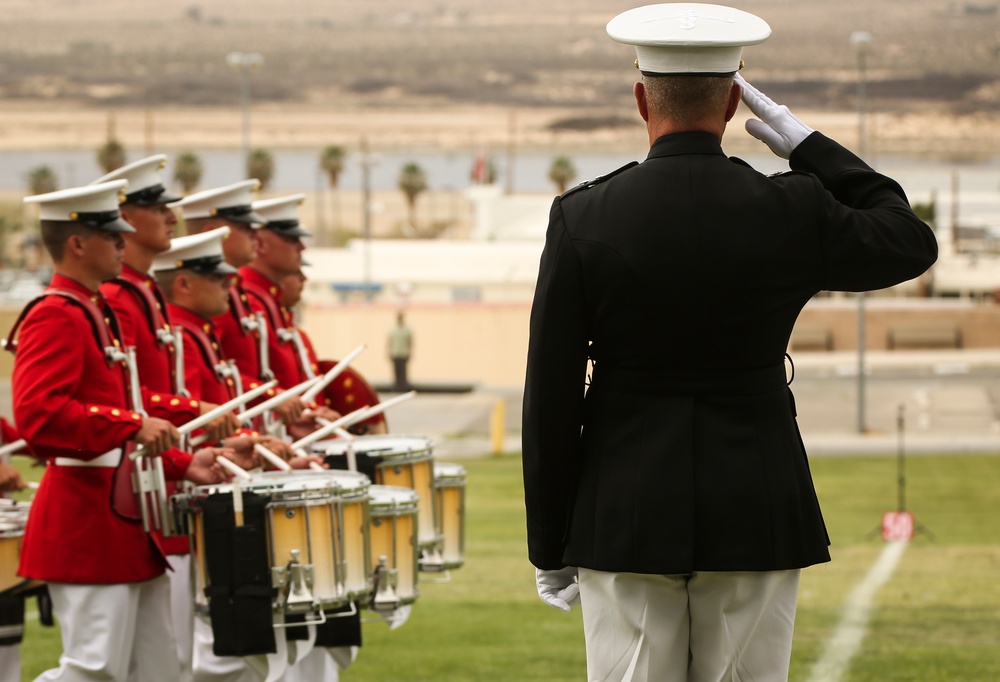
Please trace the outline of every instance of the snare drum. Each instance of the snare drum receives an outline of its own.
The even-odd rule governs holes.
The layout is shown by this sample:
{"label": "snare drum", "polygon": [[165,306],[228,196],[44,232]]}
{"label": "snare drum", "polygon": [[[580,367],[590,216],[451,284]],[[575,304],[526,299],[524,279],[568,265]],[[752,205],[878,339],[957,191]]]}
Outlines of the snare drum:
{"label": "snare drum", "polygon": [[461,465],[450,463],[434,463],[434,470],[437,505],[438,531],[441,537],[440,563],[421,562],[421,571],[456,569],[464,565],[465,515],[465,501],[466,471]]}
{"label": "snare drum", "polygon": [[390,609],[414,602],[419,595],[417,587],[417,535],[418,497],[412,489],[394,486],[373,485],[369,488],[370,504],[370,514],[371,562],[374,574],[374,591],[372,606],[377,609]]}
{"label": "snare drum", "polygon": [[22,540],[27,519],[28,503],[16,503],[9,500],[0,500],[0,593],[25,581],[17,575]]}
{"label": "snare drum", "polygon": [[432,444],[429,438],[419,436],[397,435],[374,435],[357,437],[351,440],[339,439],[320,441],[313,445],[314,450],[335,458],[331,466],[344,466],[349,448],[355,456],[364,455],[374,460],[374,484],[403,487],[413,489],[419,497],[418,528],[418,542],[420,546],[433,546],[439,542],[436,526],[436,503],[434,483]]}
{"label": "snare drum", "polygon": [[[283,590],[301,578],[306,588],[306,598],[288,599],[275,606],[290,614],[308,612],[317,606],[322,610],[339,608],[369,591],[370,570],[364,558],[367,553],[367,477],[353,472],[269,472],[256,475],[252,481],[238,483],[242,493],[251,493],[265,498],[266,553],[275,587]],[[209,552],[205,551],[207,537],[204,510],[209,499],[224,503],[232,509],[233,484],[195,487],[178,505],[190,514],[196,609],[207,613],[212,571]]]}

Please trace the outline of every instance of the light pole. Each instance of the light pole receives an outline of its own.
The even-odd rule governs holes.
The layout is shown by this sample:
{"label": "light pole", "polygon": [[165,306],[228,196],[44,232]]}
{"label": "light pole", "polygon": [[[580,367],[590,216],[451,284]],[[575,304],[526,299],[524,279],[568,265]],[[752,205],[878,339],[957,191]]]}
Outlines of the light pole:
{"label": "light pole", "polygon": [[[867,113],[866,90],[867,81],[866,62],[872,38],[867,31],[854,31],[850,37],[850,43],[855,49],[858,60],[858,112],[859,116],[858,131],[858,155],[863,159],[866,153],[866,121]],[[865,310],[866,292],[859,292],[858,297],[857,327],[858,335],[857,402],[858,407],[857,420],[857,429],[859,434],[867,433],[866,406],[865,353],[866,349],[866,314]]]}
{"label": "light pole", "polygon": [[373,167],[379,164],[379,156],[371,153],[369,149],[367,138],[361,138],[361,154],[360,163],[362,170],[363,233],[364,241],[363,278],[366,300],[370,302],[373,298],[371,256],[372,207],[371,184],[370,174]]}
{"label": "light pole", "polygon": [[250,71],[263,64],[264,58],[260,53],[252,52],[248,53],[238,52],[230,52],[226,59],[228,65],[238,71],[240,78],[240,82],[242,121],[242,140],[241,145],[244,164],[249,161],[250,151]]}

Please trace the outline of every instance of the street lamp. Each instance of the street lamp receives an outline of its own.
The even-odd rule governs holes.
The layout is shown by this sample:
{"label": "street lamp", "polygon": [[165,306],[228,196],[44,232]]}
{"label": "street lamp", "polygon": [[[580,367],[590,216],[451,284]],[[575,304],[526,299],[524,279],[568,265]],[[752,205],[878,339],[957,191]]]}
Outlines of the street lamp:
{"label": "street lamp", "polygon": [[370,153],[367,137],[361,139],[361,148],[360,163],[362,171],[363,231],[364,242],[363,279],[366,300],[370,302],[374,295],[374,285],[372,281],[371,250],[372,215],[373,207],[371,185],[371,169],[380,163],[379,155]]}
{"label": "street lamp", "polygon": [[[867,31],[854,31],[850,37],[850,43],[855,49],[858,61],[858,111],[859,115],[858,132],[858,155],[863,158],[866,152],[866,121],[867,113],[866,90],[867,81],[866,62],[872,40],[872,36]],[[866,292],[859,292],[858,297],[857,327],[858,335],[857,400],[858,409],[857,418],[857,429],[859,434],[867,433],[866,410],[865,361],[866,341],[866,314],[865,310]]]}
{"label": "street lamp", "polygon": [[248,53],[238,52],[230,52],[226,59],[228,65],[239,72],[240,79],[242,121],[242,152],[245,165],[249,161],[250,152],[250,71],[263,64],[264,58],[260,53],[252,52]]}

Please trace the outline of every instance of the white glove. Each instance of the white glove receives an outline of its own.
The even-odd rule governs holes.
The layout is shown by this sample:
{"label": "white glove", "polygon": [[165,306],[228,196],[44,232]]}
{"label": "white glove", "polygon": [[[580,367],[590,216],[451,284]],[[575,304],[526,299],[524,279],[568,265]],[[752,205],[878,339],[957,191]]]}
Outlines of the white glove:
{"label": "white glove", "polygon": [[788,159],[795,148],[814,131],[792,114],[786,106],[777,104],[746,81],[741,75],[737,74],[734,79],[742,88],[742,100],[759,120],[750,118],[745,125],[747,132],[767,145],[779,157]]}
{"label": "white glove", "polygon": [[579,603],[579,585],[577,580],[578,572],[577,567],[566,567],[556,570],[548,570],[536,569],[536,585],[539,596],[545,603],[569,613],[574,604]]}

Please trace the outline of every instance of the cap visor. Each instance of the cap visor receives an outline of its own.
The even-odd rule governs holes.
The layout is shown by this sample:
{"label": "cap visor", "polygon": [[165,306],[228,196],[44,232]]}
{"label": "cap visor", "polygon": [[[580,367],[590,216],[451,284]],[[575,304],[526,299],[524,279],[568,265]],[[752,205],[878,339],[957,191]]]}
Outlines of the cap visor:
{"label": "cap visor", "polygon": [[125,221],[119,218],[115,220],[98,224],[89,224],[96,229],[108,232],[125,233],[132,233],[137,232],[135,228]]}
{"label": "cap visor", "polygon": [[262,229],[268,229],[282,236],[289,237],[311,237],[312,233],[304,229],[300,226],[296,226],[291,228],[279,229],[263,225]]}
{"label": "cap visor", "polygon": [[229,215],[221,216],[228,220],[248,224],[257,229],[266,225],[267,221],[264,217],[252,211],[236,215]]}

